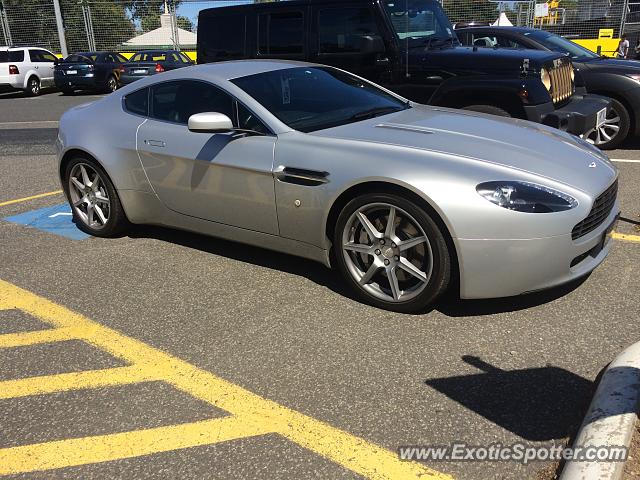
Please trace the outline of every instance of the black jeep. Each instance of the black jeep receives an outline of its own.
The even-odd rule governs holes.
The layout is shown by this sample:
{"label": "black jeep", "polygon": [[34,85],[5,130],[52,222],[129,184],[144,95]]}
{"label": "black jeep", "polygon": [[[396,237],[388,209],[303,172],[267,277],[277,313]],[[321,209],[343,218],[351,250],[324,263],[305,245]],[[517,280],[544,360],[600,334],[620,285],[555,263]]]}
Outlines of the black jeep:
{"label": "black jeep", "polygon": [[539,122],[579,135],[593,130],[598,123],[605,120],[609,99],[595,95],[588,95],[575,74],[570,58],[553,52],[485,49],[461,46],[450,22],[439,3],[433,0],[294,0],[290,1],[207,9],[200,12],[198,34],[198,63],[253,58],[274,58],[308,61],[343,68],[384,86],[414,101],[431,105],[460,108]]}

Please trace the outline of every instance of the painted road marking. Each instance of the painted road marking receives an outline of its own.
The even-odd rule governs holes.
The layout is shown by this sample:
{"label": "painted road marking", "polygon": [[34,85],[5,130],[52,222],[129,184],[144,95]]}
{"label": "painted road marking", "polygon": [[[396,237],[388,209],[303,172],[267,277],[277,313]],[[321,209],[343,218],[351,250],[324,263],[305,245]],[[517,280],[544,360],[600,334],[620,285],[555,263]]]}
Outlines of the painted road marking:
{"label": "painted road marking", "polygon": [[611,159],[609,160],[613,162],[624,163],[640,163],[640,160],[626,159]]}
{"label": "painted road marking", "polygon": [[231,416],[198,422],[113,434],[71,439],[0,449],[0,475],[23,473],[111,461],[267,434],[277,434],[362,476],[374,479],[424,479],[443,480],[451,477],[420,464],[400,460],[397,454],[325,423],[261,397],[243,388],[148,345],[95,322],[62,306],[6,282],[0,280],[0,310],[17,309],[34,316],[53,327],[40,333],[30,332],[0,335],[0,347],[5,347],[76,339],[82,340],[127,362],[130,366],[28,378],[0,382],[0,396],[4,398],[151,381],[163,381],[184,392],[227,412]]}
{"label": "painted road marking", "polygon": [[21,122],[0,122],[0,129],[8,130],[23,129],[44,129],[57,128],[59,125],[59,121],[23,121]]}
{"label": "painted road marking", "polygon": [[83,240],[91,237],[79,229],[73,221],[70,207],[67,203],[51,206],[8,217],[3,218],[3,220],[35,228],[43,231],[61,236],[74,240]]}
{"label": "painted road marking", "polygon": [[623,241],[633,242],[636,243],[640,243],[640,236],[636,235],[623,234],[615,232],[611,233],[612,238]]}
{"label": "painted road marking", "polygon": [[32,200],[49,196],[56,195],[63,193],[62,189],[55,191],[39,194],[28,197],[21,198],[0,203],[0,207],[1,207],[13,204],[20,203]]}

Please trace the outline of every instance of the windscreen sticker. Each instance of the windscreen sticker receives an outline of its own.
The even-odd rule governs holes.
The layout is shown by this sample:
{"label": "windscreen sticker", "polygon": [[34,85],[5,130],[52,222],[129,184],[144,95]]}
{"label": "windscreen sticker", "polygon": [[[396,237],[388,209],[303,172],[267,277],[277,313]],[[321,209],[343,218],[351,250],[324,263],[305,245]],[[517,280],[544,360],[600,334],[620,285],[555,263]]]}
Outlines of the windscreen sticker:
{"label": "windscreen sticker", "polygon": [[285,78],[284,76],[281,77],[282,99],[283,105],[287,105],[291,103],[290,86],[289,82],[289,78]]}

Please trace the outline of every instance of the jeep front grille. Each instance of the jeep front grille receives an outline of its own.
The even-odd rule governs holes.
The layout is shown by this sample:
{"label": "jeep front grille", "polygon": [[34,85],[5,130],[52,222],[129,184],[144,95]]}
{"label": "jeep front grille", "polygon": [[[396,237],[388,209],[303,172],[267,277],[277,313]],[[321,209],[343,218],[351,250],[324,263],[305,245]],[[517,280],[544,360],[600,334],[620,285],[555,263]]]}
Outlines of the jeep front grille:
{"label": "jeep front grille", "polygon": [[568,61],[563,61],[557,66],[555,66],[549,71],[551,79],[551,94],[553,103],[559,103],[565,101],[573,95],[574,91],[574,85],[572,79],[572,63]]}

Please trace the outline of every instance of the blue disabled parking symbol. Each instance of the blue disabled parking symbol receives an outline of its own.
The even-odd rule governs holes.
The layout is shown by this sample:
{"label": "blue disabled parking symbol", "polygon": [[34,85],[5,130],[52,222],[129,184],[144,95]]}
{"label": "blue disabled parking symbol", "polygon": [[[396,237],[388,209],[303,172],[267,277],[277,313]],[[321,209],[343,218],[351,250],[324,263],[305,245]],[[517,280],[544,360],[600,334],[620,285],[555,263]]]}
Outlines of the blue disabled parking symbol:
{"label": "blue disabled parking symbol", "polygon": [[74,240],[83,240],[90,237],[90,236],[78,229],[72,219],[71,207],[66,203],[59,205],[43,208],[13,216],[2,218],[6,221],[35,228],[50,233]]}

